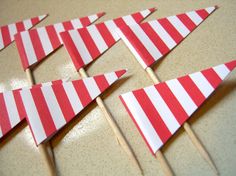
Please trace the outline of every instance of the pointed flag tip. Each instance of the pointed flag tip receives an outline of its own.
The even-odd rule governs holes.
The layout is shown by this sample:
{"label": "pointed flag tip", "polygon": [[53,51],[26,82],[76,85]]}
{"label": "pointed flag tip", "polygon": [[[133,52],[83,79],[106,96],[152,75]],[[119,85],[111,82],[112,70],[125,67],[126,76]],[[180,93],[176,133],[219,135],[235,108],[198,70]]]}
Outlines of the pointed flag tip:
{"label": "pointed flag tip", "polygon": [[156,7],[152,7],[154,8],[149,8],[150,12],[152,12],[156,11]]}
{"label": "pointed flag tip", "polygon": [[119,78],[124,75],[127,71],[127,69],[125,69],[121,70],[115,71],[116,74],[118,78]]}
{"label": "pointed flag tip", "polygon": [[232,61],[225,63],[225,64],[231,72],[236,66],[236,60],[232,60]]}
{"label": "pointed flag tip", "polygon": [[49,14],[43,14],[45,15],[40,15],[39,18],[41,20],[47,17]]}
{"label": "pointed flag tip", "polygon": [[99,12],[101,13],[97,13],[97,15],[99,18],[105,15],[107,13],[103,12]]}

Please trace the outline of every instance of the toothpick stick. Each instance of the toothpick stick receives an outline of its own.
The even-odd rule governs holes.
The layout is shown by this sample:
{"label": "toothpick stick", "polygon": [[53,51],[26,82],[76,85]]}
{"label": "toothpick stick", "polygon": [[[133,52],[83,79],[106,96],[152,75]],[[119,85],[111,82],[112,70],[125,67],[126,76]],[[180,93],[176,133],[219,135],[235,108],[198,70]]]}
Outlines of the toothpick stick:
{"label": "toothpick stick", "polygon": [[156,157],[157,157],[161,165],[161,167],[166,176],[172,176],[174,175],[167,161],[166,160],[165,156],[163,154],[160,149],[156,152]]}
{"label": "toothpick stick", "polygon": [[[143,175],[143,171],[140,165],[127,141],[117,124],[115,120],[112,116],[108,109],[107,109],[105,104],[104,104],[102,99],[99,96],[98,98],[97,96],[96,101],[99,107],[102,111],[105,116],[105,117],[107,121],[111,127],[114,133],[117,138],[118,141],[124,150],[128,155],[133,162],[139,169],[142,175]],[[86,72],[82,67],[79,71],[80,75],[84,78],[88,77],[87,73]]]}
{"label": "toothpick stick", "polygon": [[[196,135],[193,130],[192,130],[190,125],[186,122],[183,125],[183,127],[188,135],[188,136],[199,152],[202,157],[206,160],[216,174],[217,175],[219,174],[217,169],[213,161],[208,153]],[[157,76],[152,69],[153,68],[148,67],[147,66],[146,71],[151,79],[156,84],[160,83],[160,81]]]}
{"label": "toothpick stick", "polygon": [[[52,150],[49,144],[48,146],[46,143],[41,143],[43,144],[38,145],[38,148],[41,155],[43,159],[47,166],[49,176],[56,176],[56,171],[53,159],[51,158],[52,154]],[[26,74],[26,75],[29,82],[31,86],[34,85],[34,81],[35,83],[31,70],[29,68],[25,70]],[[51,152],[51,157],[50,154],[48,152],[49,149]]]}

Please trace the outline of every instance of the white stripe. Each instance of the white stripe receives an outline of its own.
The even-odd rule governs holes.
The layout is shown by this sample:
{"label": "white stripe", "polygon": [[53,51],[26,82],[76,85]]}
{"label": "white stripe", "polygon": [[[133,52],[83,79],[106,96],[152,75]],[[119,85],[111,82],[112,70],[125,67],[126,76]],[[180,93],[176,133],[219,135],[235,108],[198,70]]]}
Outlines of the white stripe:
{"label": "white stripe", "polygon": [[201,72],[197,72],[189,75],[190,77],[193,81],[203,94],[206,98],[214,91],[214,89],[208,81],[202,74]]}
{"label": "white stripe", "polygon": [[173,39],[168,33],[157,20],[154,20],[149,22],[150,25],[157,34],[163,41],[167,46],[170,50],[171,49],[176,46],[176,42]]}
{"label": "white stripe", "polygon": [[230,71],[225,64],[221,64],[223,65],[220,65],[213,67],[213,69],[221,79],[222,81],[230,72]]}
{"label": "white stripe", "polygon": [[215,9],[215,7],[209,7],[205,9],[208,13],[208,14],[212,13]]}
{"label": "white stripe", "polygon": [[1,125],[0,127],[0,139],[3,135],[1,128]]}
{"label": "white stripe", "polygon": [[55,27],[56,32],[61,44],[62,44],[62,40],[59,34],[60,32],[64,32],[65,30],[65,29],[62,23],[56,23],[58,24],[54,24],[54,29]]}
{"label": "white stripe", "polygon": [[163,56],[162,55],[158,49],[149,38],[146,34],[141,28],[139,25],[133,25],[135,26],[130,26],[130,29],[134,32],[136,36],[148,51],[150,54],[154,59],[155,60],[156,60]]}
{"label": "white stripe", "polygon": [[186,37],[190,32],[186,26],[177,18],[179,17],[173,16],[169,16],[171,17],[167,17],[167,18],[170,22],[182,36],[182,37]]}
{"label": "white stripe", "polygon": [[96,82],[93,77],[88,77],[90,78],[84,78],[83,81],[89,93],[91,98],[93,99],[97,97],[101,92]]}
{"label": "white stripe", "polygon": [[187,12],[186,15],[193,21],[195,25],[199,25],[203,20],[195,11],[190,11],[192,12]]}
{"label": "white stripe", "polygon": [[118,78],[115,72],[110,72],[112,73],[108,73],[104,74],[105,77],[108,82],[109,86],[110,85],[115,82]]}
{"label": "white stripe", "polygon": [[149,144],[154,154],[163,144],[163,143],[153,127],[145,113],[142,109],[132,92],[128,92],[130,93],[123,94],[122,97],[128,108],[130,112],[134,118],[136,122],[143,134],[145,138]]}
{"label": "white stripe", "polygon": [[44,86],[42,87],[41,88],[42,92],[44,96],[45,100],[51,115],[54,123],[57,129],[60,129],[64,124],[65,126],[66,122],[64,116],[58,103],[55,95],[53,90],[51,86]]}
{"label": "white stripe", "polygon": [[42,46],[46,55],[52,52],[53,50],[53,48],[47,32],[45,28],[43,27],[41,28],[37,28],[37,30]]}
{"label": "white stripe", "polygon": [[172,113],[167,105],[159,93],[154,86],[152,86],[144,88],[144,90],[148,96],[154,106],[160,115],[160,116],[171,133],[172,134],[174,134],[176,131],[180,126],[180,125],[173,114]]}
{"label": "white stripe", "polygon": [[12,127],[13,127],[20,122],[20,118],[18,110],[16,104],[13,93],[12,91],[7,91],[3,93],[4,101],[6,105],[6,108],[8,113],[9,119],[11,126]]}
{"label": "white stripe", "polygon": [[82,59],[85,64],[86,64],[92,61],[92,57],[89,52],[89,51],[86,46],[83,40],[77,30],[70,30],[69,33],[72,39],[73,43],[74,43],[77,50],[79,52]]}
{"label": "white stripe", "polygon": [[46,17],[48,15],[42,15],[38,17],[40,21]]}
{"label": "white stripe", "polygon": [[103,53],[107,48],[108,50],[108,47],[105,42],[103,38],[99,32],[95,25],[91,25],[93,26],[90,26],[87,28],[89,33],[90,33],[91,36],[100,52],[101,53]]}
{"label": "white stripe", "polygon": [[29,89],[25,90],[20,91],[22,99],[27,115],[27,120],[29,121],[29,125],[30,125],[37,144],[38,144],[47,138],[46,134],[37,110],[32,96]]}
{"label": "white stripe", "polygon": [[63,86],[69,100],[73,109],[74,113],[77,114],[79,112],[83,109],[83,106],[73,85],[72,82],[67,82],[63,83]]}
{"label": "white stripe", "polygon": [[89,18],[89,19],[92,24],[97,18],[98,20],[98,16],[96,15],[91,15],[87,17]]}
{"label": "white stripe", "polygon": [[25,29],[26,30],[30,29],[33,25],[31,19],[26,19],[28,20],[24,20],[23,22]]}
{"label": "white stripe", "polygon": [[170,80],[166,82],[166,83],[179,102],[182,106],[185,111],[189,116],[197,109],[197,105],[196,105],[188,94],[182,86],[177,79],[172,79],[174,80]]}
{"label": "white stripe", "polygon": [[132,25],[137,24],[133,17],[130,15],[128,15],[121,18],[125,21],[125,23],[128,25]]}
{"label": "white stripe", "polygon": [[116,41],[118,41],[120,38],[118,34],[116,32],[117,26],[114,22],[113,20],[108,20],[110,21],[106,21],[104,22],[106,26],[115,40]]}
{"label": "white stripe", "polygon": [[32,42],[30,38],[29,33],[28,31],[25,31],[20,33],[22,39],[23,47],[24,45],[24,50],[25,50],[29,65],[33,65],[32,64],[37,62],[37,58],[33,47]]}
{"label": "white stripe", "polygon": [[4,45],[2,36],[1,27],[0,29],[0,50],[4,48]]}
{"label": "white stripe", "polygon": [[126,37],[119,28],[116,30],[119,35],[130,50],[133,54],[137,60],[141,65],[145,70],[147,66],[146,64],[137,52],[136,50]]}
{"label": "white stripe", "polygon": [[147,16],[151,13],[149,9],[145,9],[147,10],[140,11],[141,15],[145,18]]}
{"label": "white stripe", "polygon": [[17,32],[16,26],[14,22],[13,24],[9,24],[8,27],[11,40],[12,42],[14,40],[14,36]]}
{"label": "white stripe", "polygon": [[71,20],[72,25],[74,29],[80,28],[83,27],[80,20],[78,19],[75,19]]}

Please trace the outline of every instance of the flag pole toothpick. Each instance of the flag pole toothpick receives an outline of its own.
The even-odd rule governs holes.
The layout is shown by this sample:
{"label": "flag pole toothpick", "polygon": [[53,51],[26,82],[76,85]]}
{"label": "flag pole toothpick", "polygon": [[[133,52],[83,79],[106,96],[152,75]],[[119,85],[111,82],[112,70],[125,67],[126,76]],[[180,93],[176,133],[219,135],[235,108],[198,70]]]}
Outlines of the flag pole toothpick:
{"label": "flag pole toothpick", "polygon": [[[50,146],[45,143],[42,143],[38,145],[38,148],[41,155],[43,159],[47,166],[49,176],[56,176],[56,171],[54,162],[52,158],[48,152],[50,152],[47,150],[50,150],[52,155],[52,150]],[[31,86],[34,85],[34,78],[30,69],[28,68],[25,70],[27,78]]]}
{"label": "flag pole toothpick", "polygon": [[[188,135],[188,136],[199,152],[201,156],[205,159],[217,175],[219,175],[219,173],[214,163],[209,154],[204,147],[194,132],[191,128],[191,127],[186,121],[183,125],[183,126],[185,130]],[[156,84],[160,83],[160,81],[157,76],[152,69],[153,68],[148,67],[147,66],[146,71],[151,79]]]}
{"label": "flag pole toothpick", "polygon": [[[124,150],[128,155],[133,162],[139,169],[142,175],[143,175],[143,171],[140,165],[140,164],[134,154],[134,153],[128,143],[120,129],[111,114],[106,107],[106,106],[101,98],[102,97],[98,97],[97,96],[96,101],[99,107],[102,111],[105,116],[105,117],[107,121],[111,127],[115,135],[116,136],[119,143],[122,147]],[[84,78],[88,77],[88,75],[84,69],[85,68],[80,68],[79,71],[80,75]]]}

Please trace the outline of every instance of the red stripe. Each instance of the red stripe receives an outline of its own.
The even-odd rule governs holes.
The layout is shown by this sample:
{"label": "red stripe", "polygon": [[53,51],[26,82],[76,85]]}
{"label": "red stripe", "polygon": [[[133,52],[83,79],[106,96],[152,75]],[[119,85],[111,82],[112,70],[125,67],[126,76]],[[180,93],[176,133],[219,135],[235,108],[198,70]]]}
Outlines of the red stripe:
{"label": "red stripe", "polygon": [[143,61],[144,61],[147,66],[150,66],[155,60],[150,54],[144,46],[136,36],[130,28],[131,27],[127,26],[123,28],[121,28],[126,37],[129,41],[134,47],[137,52],[141,57]]}
{"label": "red stripe", "polygon": [[159,93],[171,111],[180,125],[182,125],[188,118],[188,116],[179,102],[169,88],[165,82],[155,85],[156,88]]}
{"label": "red stripe", "polygon": [[179,43],[183,38],[181,35],[169,21],[167,18],[162,18],[164,19],[159,19],[158,21],[162,26],[169,34],[173,39],[176,43]]}
{"label": "red stripe", "polygon": [[144,23],[140,25],[141,27],[148,36],[150,40],[151,40],[161,53],[163,55],[170,51],[170,50],[167,46],[162,40],[156,32],[154,30],[156,29],[153,29],[149,23]]}
{"label": "red stripe", "polygon": [[11,43],[11,40],[8,26],[2,26],[1,29],[2,36],[3,40],[4,46],[9,45],[7,44]]}
{"label": "red stripe", "polygon": [[127,72],[127,70],[123,69],[124,70],[115,71],[116,76],[119,78]]}
{"label": "red stripe", "polygon": [[201,10],[196,10],[196,12],[203,20],[207,18],[209,16],[208,12],[204,9],[199,9]]}
{"label": "red stripe", "polygon": [[65,30],[69,30],[74,29],[73,25],[72,25],[71,21],[67,21],[62,23],[63,25]]}
{"label": "red stripe", "polygon": [[16,24],[17,32],[24,31],[25,29],[23,22],[17,22]]}
{"label": "red stripe", "polygon": [[177,16],[182,23],[191,31],[196,27],[195,23],[185,14],[181,14],[177,15]]}
{"label": "red stripe", "polygon": [[20,55],[21,62],[24,69],[25,71],[26,67],[27,69],[29,65],[26,53],[24,47],[21,35],[21,33],[19,33],[15,35],[15,40],[19,55]]}
{"label": "red stripe", "polygon": [[63,84],[56,84],[58,85],[53,85],[52,88],[53,90],[59,105],[62,111],[64,117],[67,123],[68,122],[75,116],[75,115],[72,107],[65,91],[63,87]]}
{"label": "red stripe", "polygon": [[142,109],[145,113],[153,127],[158,135],[164,144],[167,140],[168,140],[171,135],[171,133],[165,124],[161,117],[152,103],[148,97],[143,89],[138,90],[134,91],[133,92],[133,93],[138,102]]}
{"label": "red stripe", "polygon": [[136,23],[140,23],[144,18],[140,12],[132,14],[131,15],[134,19],[136,22]]}
{"label": "red stripe", "polygon": [[208,69],[201,71],[201,72],[212,86],[213,88],[217,88],[218,86],[222,81],[221,79],[215,71],[211,68],[209,69]]}
{"label": "red stripe", "polygon": [[226,63],[225,64],[225,65],[231,72],[236,66],[236,60],[233,60],[233,61]]}
{"label": "red stripe", "polygon": [[178,78],[178,80],[181,84],[185,90],[197,106],[199,107],[205,99],[204,95],[203,95],[199,89],[189,76],[186,76]]}
{"label": "red stripe", "polygon": [[74,81],[72,82],[74,87],[76,91],[83,106],[84,107],[88,105],[92,100],[92,98],[91,98],[87,89],[83,81],[81,80],[77,80],[79,81]]}
{"label": "red stripe", "polygon": [[108,29],[104,23],[99,23],[101,24],[96,25],[97,28],[100,33],[105,41],[107,45],[107,46],[111,46],[115,44],[116,41],[115,40]]}
{"label": "red stripe", "polygon": [[76,68],[77,69],[78,69],[84,66],[85,65],[75,45],[71,38],[70,34],[68,32],[64,32],[60,34],[64,44],[71,58],[73,63]]}
{"label": "red stripe", "polygon": [[97,75],[99,76],[95,76],[94,79],[98,86],[100,90],[100,92],[104,92],[102,91],[106,90],[107,87],[108,89],[109,85],[108,81],[107,81],[105,76],[103,75]]}
{"label": "red stripe", "polygon": [[30,89],[33,99],[34,102],[38,112],[40,119],[41,122],[47,137],[53,134],[56,130],[56,128],[51,115],[49,111],[48,107],[46,103],[46,101],[41,90],[41,88],[33,88],[35,89]]}
{"label": "red stripe", "polygon": [[155,156],[155,154],[152,149],[148,142],[139,126],[136,121],[129,109],[124,100],[121,95],[120,97],[119,95],[119,97],[121,101],[125,107],[125,108],[127,111],[129,115],[135,124],[139,132],[143,138],[152,154]]}
{"label": "red stripe", "polygon": [[117,18],[113,20],[117,26],[118,27],[126,26],[127,25],[123,19],[124,18],[119,17],[121,18]]}
{"label": "red stripe", "polygon": [[58,48],[61,44],[56,31],[53,25],[49,25],[51,26],[47,26],[46,29],[47,32],[50,40],[53,47],[53,49],[54,49]]}
{"label": "red stripe", "polygon": [[12,129],[9,118],[7,111],[6,105],[5,102],[3,95],[3,93],[0,93],[0,124],[2,131],[3,134],[5,134]]}
{"label": "red stripe", "polygon": [[81,37],[84,42],[84,43],[86,46],[86,47],[89,51],[89,52],[93,59],[97,58],[100,54],[101,54],[96,45],[94,41],[88,31],[87,28],[82,28],[84,29],[79,29],[78,31]]}
{"label": "red stripe", "polygon": [[[39,21],[40,21],[38,17],[35,17],[31,19],[32,25],[36,25]],[[32,26],[32,27],[33,27],[34,26]],[[30,28],[31,28],[31,27],[30,26]]]}
{"label": "red stripe", "polygon": [[39,37],[38,32],[37,30],[30,30],[29,33],[32,43],[37,59],[39,60],[44,57],[46,56],[44,55],[46,55],[42,46],[42,44]]}
{"label": "red stripe", "polygon": [[90,25],[91,23],[88,17],[84,17],[80,18],[81,23],[83,26],[84,27]]}
{"label": "red stripe", "polygon": [[26,116],[26,112],[21,98],[20,93],[21,89],[17,89],[19,90],[15,90],[14,89],[13,94],[16,104],[17,108],[20,118],[20,120],[23,120]]}

